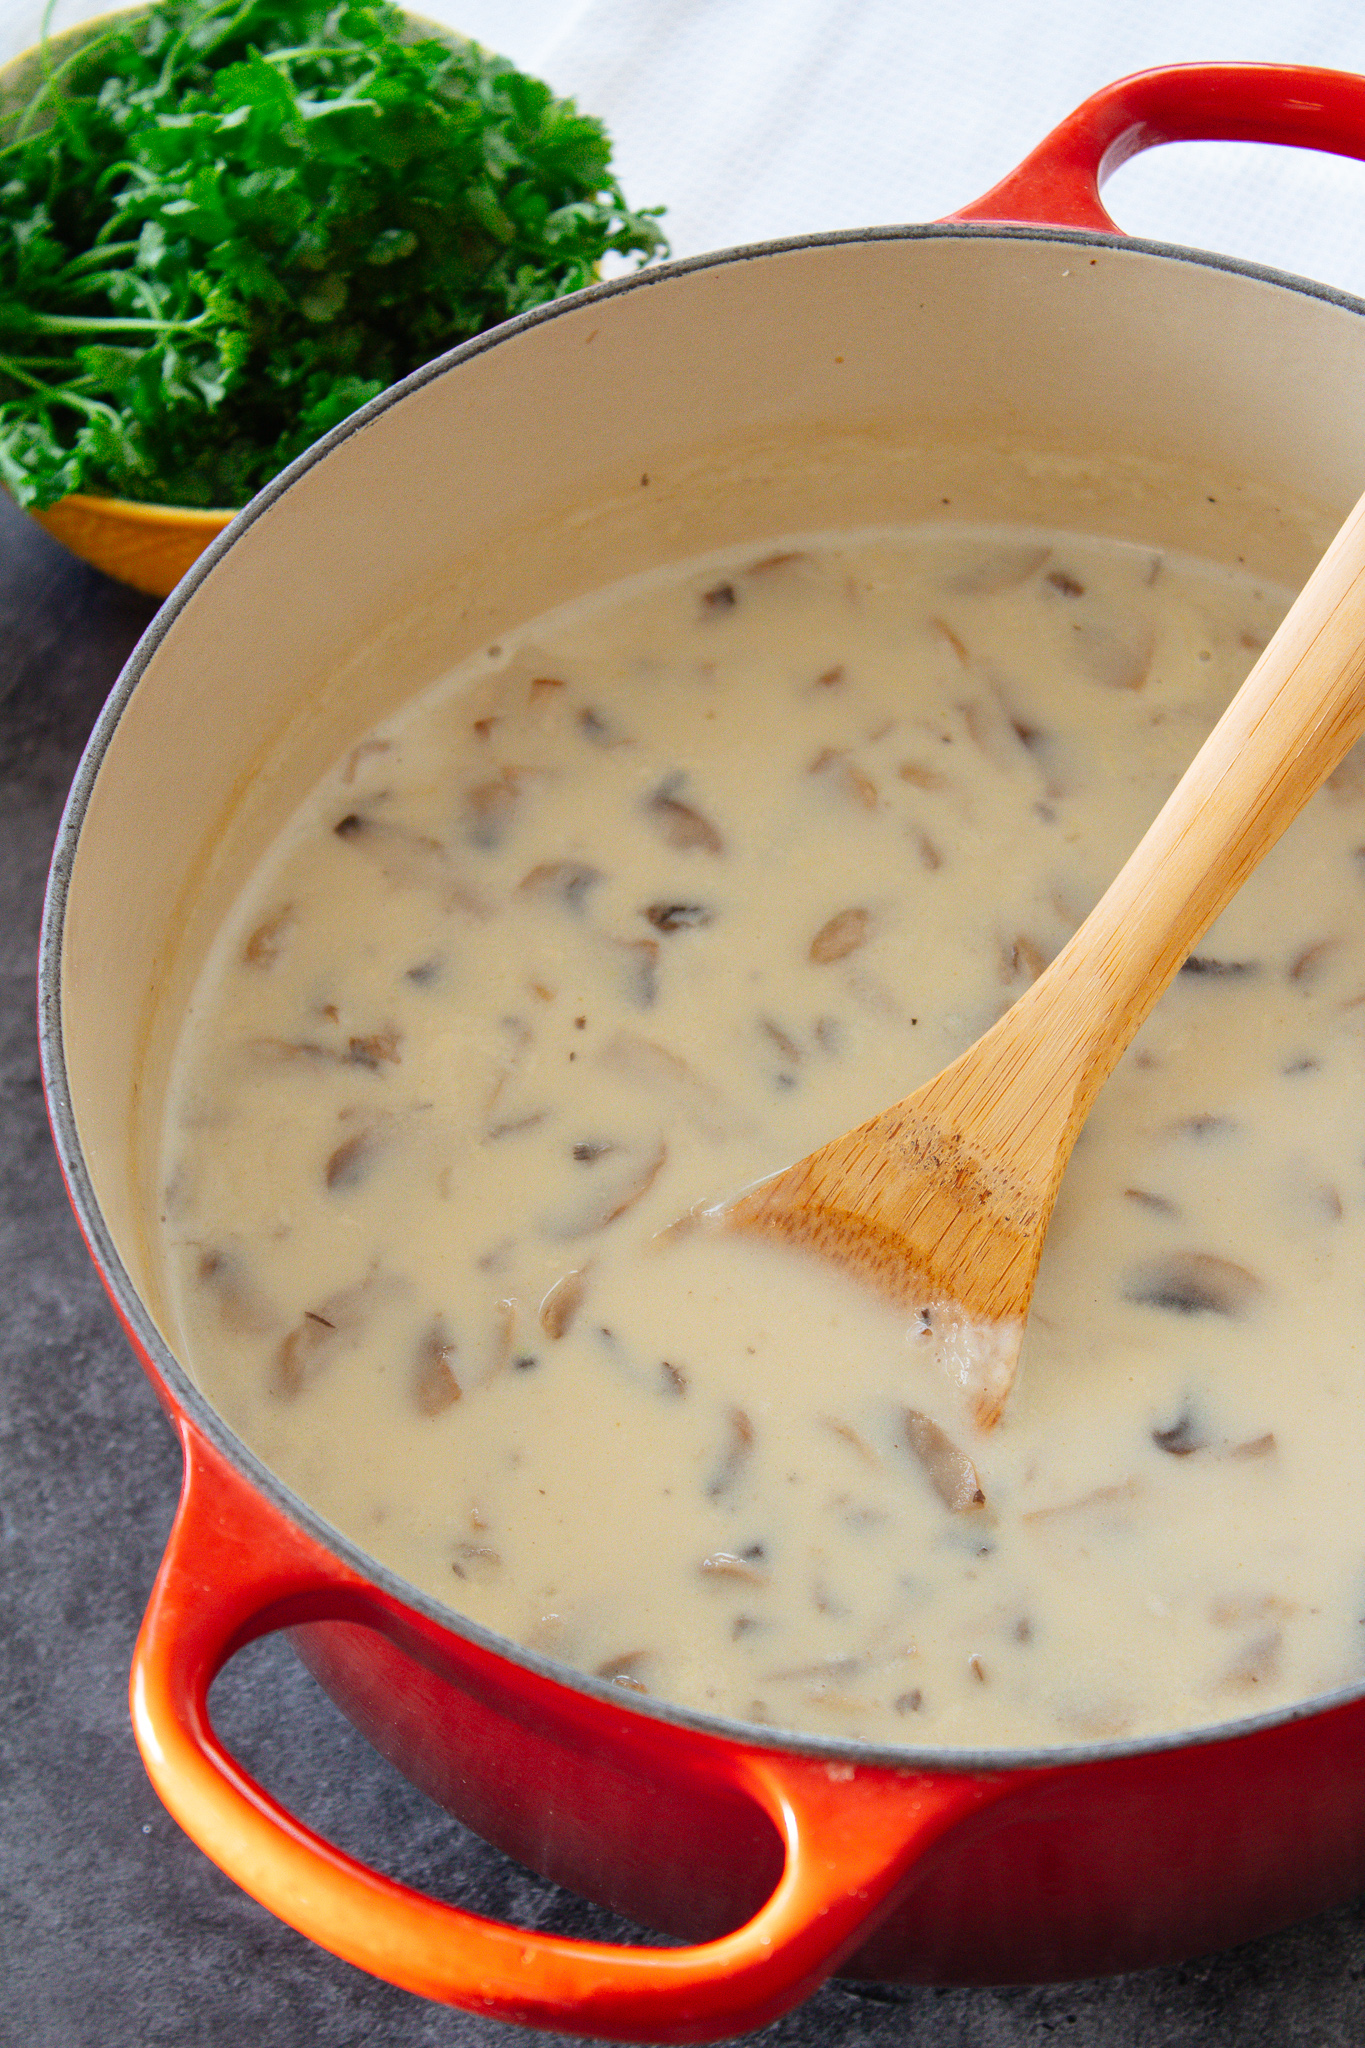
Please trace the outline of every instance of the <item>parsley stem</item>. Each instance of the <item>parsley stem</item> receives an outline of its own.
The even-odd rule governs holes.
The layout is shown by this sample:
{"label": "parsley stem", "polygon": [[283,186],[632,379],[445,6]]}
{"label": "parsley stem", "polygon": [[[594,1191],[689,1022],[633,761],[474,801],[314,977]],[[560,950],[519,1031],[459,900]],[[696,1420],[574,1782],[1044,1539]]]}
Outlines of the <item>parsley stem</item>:
{"label": "parsley stem", "polygon": [[192,66],[204,66],[214,52],[246,23],[255,9],[256,0],[248,0],[233,13],[235,0],[216,0],[216,4],[204,7],[200,12],[200,22],[206,22],[223,13],[231,13],[232,17],[216,36],[202,43],[196,48],[191,46],[188,33],[183,31],[169,43],[156,90],[159,97],[167,94],[176,74],[176,63],[184,49],[191,48]]}
{"label": "parsley stem", "polygon": [[265,62],[272,64],[290,62],[307,58],[371,54],[366,45],[324,44],[313,44],[259,53]]}
{"label": "parsley stem", "polygon": [[22,360],[0,355],[0,372],[27,386],[53,402],[66,404],[90,416],[102,415],[117,421],[117,412],[108,405],[84,396],[71,385],[57,386],[49,384],[25,372],[20,366]]}
{"label": "parsley stem", "polygon": [[44,334],[75,334],[148,333],[163,334],[192,331],[206,325],[210,317],[206,312],[186,321],[91,316],[32,314],[26,323],[25,331]]}
{"label": "parsley stem", "polygon": [[51,396],[56,396],[55,387],[49,385],[24,371],[21,365],[24,359],[0,355],[0,372],[11,377],[35,390]]}
{"label": "parsley stem", "polygon": [[[108,187],[118,175],[133,176],[140,167],[127,160],[119,160],[105,167],[96,182],[93,193],[96,198],[102,197]],[[102,239],[105,231],[103,228],[97,240]]]}
{"label": "parsley stem", "polygon": [[[90,249],[72,259],[54,276],[53,283],[60,284],[83,277],[86,272],[113,257],[136,253],[140,245],[139,241],[131,240],[118,243],[106,243]],[[122,275],[117,271],[111,271],[111,275]]]}

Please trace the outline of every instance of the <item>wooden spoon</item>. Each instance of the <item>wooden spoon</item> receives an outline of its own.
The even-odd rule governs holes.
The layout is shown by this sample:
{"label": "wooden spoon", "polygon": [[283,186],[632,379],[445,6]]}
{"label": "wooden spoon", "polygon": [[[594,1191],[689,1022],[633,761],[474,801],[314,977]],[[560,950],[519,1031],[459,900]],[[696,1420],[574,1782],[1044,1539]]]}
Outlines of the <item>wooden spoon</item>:
{"label": "wooden spoon", "polygon": [[988,1032],[940,1074],[909,1097],[729,1202],[718,1213],[725,1223],[815,1250],[880,1289],[933,1336],[980,1426],[994,1424],[1011,1389],[1044,1238],[1066,1161],[1096,1093],[1195,944],[1365,727],[1365,502],[1362,497],[1249,676],[1137,848],[1086,921],[1033,985]]}

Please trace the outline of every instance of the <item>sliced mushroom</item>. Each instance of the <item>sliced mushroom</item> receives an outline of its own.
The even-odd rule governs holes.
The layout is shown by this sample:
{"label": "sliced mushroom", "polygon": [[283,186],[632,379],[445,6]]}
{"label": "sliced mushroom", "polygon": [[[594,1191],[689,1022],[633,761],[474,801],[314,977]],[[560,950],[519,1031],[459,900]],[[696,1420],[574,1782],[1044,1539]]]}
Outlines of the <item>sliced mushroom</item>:
{"label": "sliced mushroom", "polygon": [[944,587],[955,595],[986,596],[1016,588],[1038,572],[1052,552],[1049,546],[1038,543],[992,547],[978,555],[976,560],[963,564],[946,578]]}
{"label": "sliced mushroom", "polygon": [[694,807],[680,800],[674,791],[680,779],[671,777],[647,800],[646,811],[655,820],[668,846],[681,851],[698,850],[718,855],[724,851],[724,843],[717,828]]}
{"label": "sliced mushroom", "polygon": [[742,1553],[721,1550],[712,1553],[701,1560],[698,1568],[705,1576],[740,1580],[753,1586],[764,1586],[770,1582],[770,1573],[762,1561],[764,1554],[761,1546],[754,1546]]}
{"label": "sliced mushroom", "polygon": [[1154,640],[1150,630],[1140,631],[1132,637],[1121,636],[1105,625],[1093,620],[1072,620],[1072,645],[1078,664],[1092,680],[1107,688],[1134,691],[1141,689],[1147,680],[1154,649]]}
{"label": "sliced mushroom", "polygon": [[785,1062],[793,1066],[800,1064],[802,1057],[801,1049],[786,1031],[770,1018],[765,1016],[758,1019],[759,1029]]}
{"label": "sliced mushroom", "polygon": [[752,1455],[755,1436],[753,1424],[745,1410],[733,1405],[727,1414],[728,1442],[705,1490],[707,1498],[717,1499],[727,1496],[735,1487]]}
{"label": "sliced mushroom", "polygon": [[325,1185],[332,1193],[349,1193],[365,1181],[388,1141],[392,1130],[392,1119],[388,1117],[365,1118],[348,1138],[338,1145],[328,1158],[324,1170]]}
{"label": "sliced mushroom", "polygon": [[636,939],[610,938],[606,943],[622,1000],[639,1009],[652,1009],[658,998],[658,971],[660,948],[658,939],[642,938]]}
{"label": "sliced mushroom", "polygon": [[1207,1434],[1197,1423],[1191,1410],[1186,1406],[1173,1424],[1163,1428],[1154,1428],[1151,1432],[1152,1441],[1161,1450],[1175,1457],[1185,1458],[1207,1447],[1209,1440]]}
{"label": "sliced mushroom", "polygon": [[567,1334],[583,1302],[587,1290],[588,1272],[587,1267],[572,1270],[555,1283],[542,1298],[539,1309],[540,1324],[546,1335],[553,1340],[559,1340]]}
{"label": "sliced mushroom", "polygon": [[916,1410],[906,1410],[904,1419],[906,1443],[945,1506],[954,1512],[968,1511],[985,1506],[985,1496],[974,1464],[933,1420]]}
{"label": "sliced mushroom", "polygon": [[273,966],[283,952],[288,934],[297,921],[297,912],[294,903],[286,903],[264,919],[255,927],[243,946],[242,957],[245,963],[258,969],[267,969]]}
{"label": "sliced mushroom", "polygon": [[919,1019],[908,1011],[890,987],[877,977],[866,971],[850,971],[847,981],[847,991],[861,1009],[882,1020],[890,1022],[901,1028],[915,1028]]}
{"label": "sliced mushroom", "polygon": [[1169,1128],[1172,1135],[1196,1140],[1201,1142],[1227,1138],[1238,1128],[1233,1120],[1225,1116],[1209,1113],[1201,1113],[1181,1120]]}
{"label": "sliced mushroom", "polygon": [[615,1033],[596,1056],[603,1069],[649,1093],[659,1092],[704,1135],[719,1139],[744,1126],[719,1091],[679,1054],[653,1040],[625,1028]]}
{"label": "sliced mushroom", "polygon": [[451,1565],[452,1573],[462,1580],[485,1583],[497,1577],[502,1568],[503,1561],[499,1552],[491,1545],[466,1542],[457,1543]]}
{"label": "sliced mushroom", "polygon": [[1173,1252],[1134,1270],[1124,1285],[1124,1298],[1132,1303],[1164,1309],[1183,1315],[1216,1314],[1234,1318],[1247,1314],[1263,1291],[1263,1282],[1249,1268],[1215,1255],[1199,1252]]}
{"label": "sliced mushroom", "polygon": [[628,736],[621,733],[597,710],[590,706],[586,706],[578,712],[577,722],[580,732],[589,743],[601,749],[609,749],[632,744]]}
{"label": "sliced mushroom", "polygon": [[816,964],[831,964],[843,959],[866,943],[871,923],[871,912],[864,907],[854,906],[837,913],[825,922],[811,940],[808,951],[810,960]]}
{"label": "sliced mushroom", "polygon": [[1213,1625],[1224,1629],[1245,1628],[1255,1623],[1287,1620],[1298,1611],[1298,1604],[1277,1593],[1239,1594],[1216,1597],[1210,1604],[1207,1616]]}
{"label": "sliced mushroom", "polygon": [[807,552],[802,550],[782,550],[765,556],[746,566],[744,573],[751,576],[767,575],[774,571],[809,559]]}
{"label": "sliced mushroom", "polygon": [[491,1084],[484,1097],[482,1106],[485,1112],[491,1112],[497,1105],[509,1084],[520,1069],[535,1042],[535,1032],[526,1019],[518,1016],[502,1016],[498,1021],[503,1043],[503,1049]]}
{"label": "sliced mushroom", "polygon": [[616,1165],[605,1181],[594,1178],[590,1191],[563,1209],[546,1217],[542,1226],[550,1239],[575,1240],[603,1231],[642,1200],[657,1179],[667,1159],[667,1144],[662,1137],[640,1144],[614,1146]]}
{"label": "sliced mushroom", "polygon": [[936,616],[929,619],[927,623],[931,633],[950,648],[963,668],[969,667],[971,657],[967,646],[955,630],[942,618]]}
{"label": "sliced mushroom", "polygon": [[484,1378],[491,1380],[512,1363],[516,1346],[517,1324],[517,1305],[511,1298],[505,1298],[495,1303],[486,1348],[487,1363]]}
{"label": "sliced mushroom", "polygon": [[941,791],[950,787],[949,779],[941,773],[916,762],[908,761],[900,765],[897,772],[900,779],[926,792]]}
{"label": "sliced mushroom", "polygon": [[373,1271],[360,1282],[331,1294],[305,1313],[283,1339],[271,1364],[270,1387],[277,1396],[293,1399],[303,1392],[362,1331],[376,1309],[402,1287],[396,1279]]}
{"label": "sliced mushroom", "polygon": [[850,1424],[836,1417],[822,1416],[818,1418],[823,1427],[855,1451],[863,1463],[874,1470],[882,1470],[882,1460],[865,1438]]}
{"label": "sliced mushroom", "polygon": [[348,1062],[375,1072],[384,1064],[397,1064],[401,1062],[402,1033],[390,1023],[372,1034],[349,1037],[347,1054]]}
{"label": "sliced mushroom", "polygon": [[669,933],[683,929],[700,929],[714,922],[715,911],[699,903],[655,902],[646,907],[643,914],[658,931]]}
{"label": "sliced mushroom", "polygon": [[502,768],[497,775],[468,789],[462,807],[463,834],[469,844],[482,851],[496,851],[505,841],[520,811],[529,772],[509,765]]}
{"label": "sliced mushroom", "polygon": [[371,1072],[379,1072],[385,1064],[399,1064],[401,1037],[395,1027],[387,1026],[380,1031],[364,1036],[352,1036],[345,1046],[326,1045],[317,1040],[264,1038],[247,1041],[246,1050],[255,1058],[305,1067],[311,1066],[344,1065],[358,1067]]}
{"label": "sliced mushroom", "polygon": [[440,1316],[432,1321],[419,1340],[412,1383],[413,1402],[423,1416],[432,1418],[444,1412],[461,1398],[462,1390],[454,1370],[458,1347]]}
{"label": "sliced mushroom", "polygon": [[430,890],[444,909],[461,908],[482,919],[489,914],[486,904],[456,870],[446,847],[439,841],[361,812],[350,812],[332,828],[338,838],[367,857],[394,887]]}
{"label": "sliced mushroom", "polygon": [[1130,1478],[1117,1484],[1101,1486],[1070,1500],[1050,1504],[1024,1511],[1020,1520],[1028,1524],[1049,1522],[1055,1518],[1097,1510],[1114,1508],[1130,1503],[1140,1496],[1141,1490],[1136,1480]]}
{"label": "sliced mushroom", "polygon": [[1048,955],[1043,947],[1022,932],[1009,941],[1003,940],[998,941],[998,954],[1002,981],[1008,984],[1024,976],[1030,983],[1040,976],[1048,964]]}
{"label": "sliced mushroom", "polygon": [[1312,986],[1320,980],[1331,955],[1339,949],[1342,943],[1340,937],[1330,937],[1318,941],[1301,950],[1292,961],[1287,971],[1289,980],[1302,986]]}
{"label": "sliced mushroom", "polygon": [[268,1335],[279,1327],[279,1315],[265,1295],[252,1281],[243,1256],[234,1250],[212,1247],[202,1251],[195,1265],[195,1279],[214,1299],[221,1320],[228,1330],[246,1335]]}
{"label": "sliced mushroom", "polygon": [[845,1681],[867,1670],[869,1661],[865,1655],[835,1655],[806,1665],[776,1669],[762,1674],[765,1682],[799,1682],[812,1683]]}
{"label": "sliced mushroom", "polygon": [[484,1130],[482,1136],[484,1143],[493,1143],[523,1135],[542,1126],[549,1119],[550,1113],[547,1109],[539,1109],[519,1116],[489,1124]]}
{"label": "sliced mushroom", "polygon": [[1088,1701],[1059,1701],[1056,1709],[1059,1725],[1067,1731],[1088,1740],[1108,1740],[1123,1736],[1131,1726],[1132,1712],[1120,1701],[1100,1698]]}
{"label": "sliced mushroom", "polygon": [[611,1682],[624,1689],[640,1693],[647,1693],[649,1688],[639,1674],[639,1667],[647,1663],[649,1653],[644,1650],[634,1650],[606,1659],[596,1667],[595,1675]]}
{"label": "sliced mushroom", "polygon": [[809,774],[822,778],[843,797],[870,811],[878,809],[880,792],[874,779],[842,750],[825,747],[810,761]]}
{"label": "sliced mushroom", "polygon": [[358,743],[350,752],[341,779],[348,785],[353,784],[360,764],[365,759],[391,752],[393,748],[393,741],[372,736]]}
{"label": "sliced mushroom", "polygon": [[1284,1633],[1278,1627],[1261,1631],[1249,1639],[1229,1664],[1222,1676],[1221,1685],[1224,1690],[1241,1693],[1255,1691],[1260,1685],[1272,1682],[1279,1674]]}
{"label": "sliced mushroom", "polygon": [[1254,960],[1227,960],[1204,956],[1191,955],[1184,962],[1180,972],[1184,975],[1212,980],[1244,980],[1261,972],[1261,962]]}
{"label": "sliced mushroom", "polygon": [[603,879],[601,871],[583,862],[566,859],[539,864],[526,875],[518,886],[519,893],[558,904],[576,914],[582,914],[588,891]]}
{"label": "sliced mushroom", "polygon": [[957,707],[970,738],[986,759],[1004,775],[1014,779],[1024,774],[1036,789],[1042,780],[1039,755],[1043,735],[1007,703],[1002,684],[988,671],[981,675],[981,687],[972,699],[959,702]]}

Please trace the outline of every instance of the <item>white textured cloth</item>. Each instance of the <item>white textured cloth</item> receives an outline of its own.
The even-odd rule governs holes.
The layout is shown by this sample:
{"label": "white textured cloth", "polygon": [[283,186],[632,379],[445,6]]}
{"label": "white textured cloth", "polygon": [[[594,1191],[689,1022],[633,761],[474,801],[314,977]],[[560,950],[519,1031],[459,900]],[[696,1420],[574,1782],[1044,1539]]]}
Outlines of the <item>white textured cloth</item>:
{"label": "white textured cloth", "polygon": [[[639,0],[419,0],[416,9],[501,51],[607,121],[622,182],[632,205],[664,204],[675,254],[812,231],[939,217],[985,191],[1089,93],[1121,74],[1156,64],[1218,59],[1311,63],[1365,73],[1365,0],[1021,0]],[[1129,231],[1263,261],[1365,295],[1365,164],[1306,152],[1227,144],[1186,144],[1152,151],[1122,169],[1105,190],[1109,210]],[[42,0],[0,0],[0,60],[35,40]],[[85,0],[60,0],[53,25],[60,30],[97,11]]]}

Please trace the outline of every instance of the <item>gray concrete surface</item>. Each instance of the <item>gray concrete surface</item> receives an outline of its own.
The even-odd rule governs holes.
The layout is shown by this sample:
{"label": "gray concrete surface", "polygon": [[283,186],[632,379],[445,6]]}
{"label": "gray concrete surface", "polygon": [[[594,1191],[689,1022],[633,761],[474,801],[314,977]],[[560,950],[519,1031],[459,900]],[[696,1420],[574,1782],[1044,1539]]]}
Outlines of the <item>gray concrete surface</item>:
{"label": "gray concrete surface", "polygon": [[[88,729],[153,607],[75,564],[0,498],[0,1515],[0,2043],[52,2048],[512,2048],[538,2037],[394,1992],[305,1943],[243,1896],[189,1844],[161,1808],[143,1774],[128,1724],[125,1681],[135,1630],[176,1499],[178,1456],[164,1421],[106,1305],[65,1203],[44,1120],[33,1026],[33,967],[43,877],[64,794]],[[751,2039],[772,2048],[1029,2048],[1054,2040],[1075,2048],[1350,2048],[1365,2041],[1365,1901],[1220,1958],[1104,1983],[981,1991],[829,1985],[801,2009]],[[506,1861],[425,1802],[363,1745],[279,1642],[264,1642],[237,1659],[214,1693],[220,1727],[245,1762],[313,1824],[406,1880],[521,1923],[629,1940],[631,1930]]]}

